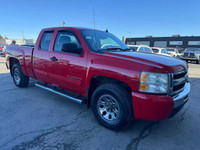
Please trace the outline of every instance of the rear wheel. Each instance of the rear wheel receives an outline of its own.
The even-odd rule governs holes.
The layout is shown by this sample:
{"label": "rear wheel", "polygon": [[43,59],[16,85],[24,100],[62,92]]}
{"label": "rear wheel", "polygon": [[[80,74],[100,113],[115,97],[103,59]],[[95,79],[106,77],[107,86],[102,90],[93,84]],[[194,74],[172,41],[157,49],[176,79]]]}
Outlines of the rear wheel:
{"label": "rear wheel", "polygon": [[199,63],[200,60],[196,60],[196,64],[200,64]]}
{"label": "rear wheel", "polygon": [[133,119],[133,107],[132,103],[131,96],[125,89],[120,86],[116,84],[110,83],[102,85],[95,90],[92,96],[92,109],[95,116],[100,123],[104,126],[110,129],[114,130],[118,130],[122,129],[126,127],[130,124]]}
{"label": "rear wheel", "polygon": [[28,86],[29,81],[29,77],[25,76],[21,69],[20,65],[19,64],[19,63],[15,64],[14,64],[12,68],[12,74],[13,80],[16,86],[20,87],[24,87]]}

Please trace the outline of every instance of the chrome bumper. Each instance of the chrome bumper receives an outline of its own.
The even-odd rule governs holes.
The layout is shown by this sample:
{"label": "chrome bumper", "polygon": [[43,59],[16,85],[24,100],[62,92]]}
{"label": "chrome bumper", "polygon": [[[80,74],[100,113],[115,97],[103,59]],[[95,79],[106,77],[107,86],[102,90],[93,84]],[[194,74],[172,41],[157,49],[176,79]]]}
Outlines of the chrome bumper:
{"label": "chrome bumper", "polygon": [[180,106],[185,104],[188,100],[189,99],[189,95],[191,88],[191,86],[189,82],[188,81],[185,85],[184,90],[173,97],[174,103],[174,109]]}

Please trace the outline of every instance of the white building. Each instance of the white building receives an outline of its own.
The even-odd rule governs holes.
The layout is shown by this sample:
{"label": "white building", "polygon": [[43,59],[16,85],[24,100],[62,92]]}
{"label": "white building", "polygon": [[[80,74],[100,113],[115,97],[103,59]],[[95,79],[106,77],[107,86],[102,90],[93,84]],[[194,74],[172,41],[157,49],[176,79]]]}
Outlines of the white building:
{"label": "white building", "polygon": [[13,40],[15,40],[17,45],[30,44],[34,43],[34,40],[32,39],[26,39],[22,40],[16,39],[6,39],[6,44],[9,45],[11,44]]}

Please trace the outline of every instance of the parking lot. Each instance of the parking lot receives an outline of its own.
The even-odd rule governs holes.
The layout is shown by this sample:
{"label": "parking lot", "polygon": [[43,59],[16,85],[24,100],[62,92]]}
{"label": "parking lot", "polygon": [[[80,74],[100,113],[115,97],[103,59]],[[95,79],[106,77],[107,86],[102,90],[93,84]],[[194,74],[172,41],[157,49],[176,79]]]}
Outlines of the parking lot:
{"label": "parking lot", "polygon": [[129,128],[119,132],[115,132],[102,127],[96,120],[92,113],[91,109],[88,109],[86,105],[82,105],[69,101],[62,97],[34,86],[35,81],[31,80],[31,82],[27,88],[18,88],[15,86],[9,73],[5,66],[5,58],[1,56],[0,59],[0,127],[0,149],[3,150],[12,149],[16,150],[23,149],[38,149],[53,150],[57,149],[62,150],[67,149],[93,149],[116,150],[120,149],[135,150],[163,149],[172,150],[176,149],[177,150],[199,149],[200,147],[200,95],[200,64],[195,64],[189,63],[189,75],[192,88],[189,101],[179,113],[175,117],[165,120],[156,122],[136,120]]}

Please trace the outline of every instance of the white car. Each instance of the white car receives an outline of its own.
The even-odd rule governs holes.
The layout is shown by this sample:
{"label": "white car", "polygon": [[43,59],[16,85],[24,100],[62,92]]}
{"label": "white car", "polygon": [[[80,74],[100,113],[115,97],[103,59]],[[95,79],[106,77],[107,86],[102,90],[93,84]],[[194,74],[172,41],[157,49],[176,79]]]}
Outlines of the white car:
{"label": "white car", "polygon": [[151,47],[154,53],[157,54],[167,56],[172,57],[165,48]]}
{"label": "white car", "polygon": [[169,54],[171,54],[172,57],[177,57],[179,54],[178,49],[174,48],[166,48],[166,50],[167,50]]}
{"label": "white car", "polygon": [[145,45],[126,45],[129,46],[133,51],[142,52],[149,53],[153,53],[152,49],[149,47]]}
{"label": "white car", "polygon": [[[2,44],[3,48],[1,49],[0,50],[0,55],[5,55],[6,45],[3,46]],[[1,44],[0,46],[1,48]]]}

